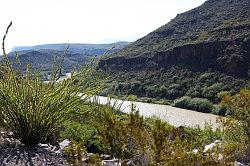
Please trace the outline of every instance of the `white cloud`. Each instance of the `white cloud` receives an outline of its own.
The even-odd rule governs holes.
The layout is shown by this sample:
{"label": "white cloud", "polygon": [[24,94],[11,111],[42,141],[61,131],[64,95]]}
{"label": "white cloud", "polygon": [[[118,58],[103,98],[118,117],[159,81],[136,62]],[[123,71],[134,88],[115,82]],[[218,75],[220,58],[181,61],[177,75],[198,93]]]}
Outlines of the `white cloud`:
{"label": "white cloud", "polygon": [[0,14],[0,35],[3,35],[6,27],[11,20],[13,21],[13,25],[10,31],[6,44],[9,51],[13,46],[22,45],[33,45],[49,43],[61,43],[65,42],[78,43],[97,43],[109,39],[117,39],[122,40],[138,38],[143,36],[166,23],[180,13],[201,5],[206,0],[0,0],[1,7]]}

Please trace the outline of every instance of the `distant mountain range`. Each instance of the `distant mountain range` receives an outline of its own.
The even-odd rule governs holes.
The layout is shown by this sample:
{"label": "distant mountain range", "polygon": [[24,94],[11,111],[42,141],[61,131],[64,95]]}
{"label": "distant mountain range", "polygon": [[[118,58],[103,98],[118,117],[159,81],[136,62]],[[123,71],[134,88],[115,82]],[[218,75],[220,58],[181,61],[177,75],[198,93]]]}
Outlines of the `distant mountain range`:
{"label": "distant mountain range", "polygon": [[48,44],[32,46],[18,46],[13,48],[12,51],[12,52],[17,51],[24,51],[28,50],[37,51],[45,49],[61,51],[65,51],[65,49],[69,46],[68,52],[72,52],[87,55],[99,55],[103,54],[108,50],[115,46],[111,51],[110,53],[115,52],[128,45],[130,43],[123,41],[121,41],[119,42],[107,44],[84,44],[76,43],[70,44],[72,43],[53,44]]}
{"label": "distant mountain range", "polygon": [[112,92],[119,94],[133,95],[172,99],[187,95],[194,97],[199,97],[210,98],[208,93],[212,93],[213,99],[220,91],[236,91],[241,87],[245,87],[249,83],[250,73],[249,67],[250,63],[250,0],[207,0],[204,4],[194,9],[178,15],[168,23],[159,28],[115,53],[110,57],[106,57],[101,60],[99,64],[99,69],[113,76],[114,83]]}
{"label": "distant mountain range", "polygon": [[[24,72],[27,64],[31,64],[32,67],[41,71],[46,75],[51,71],[53,64],[54,58],[57,57],[57,63],[63,55],[64,57],[64,62],[62,66],[64,73],[70,72],[74,69],[80,69],[91,57],[96,56],[100,56],[107,52],[110,54],[115,52],[123,48],[129,44],[128,42],[116,42],[118,43],[104,44],[72,44],[68,43],[60,44],[49,44],[33,46],[22,46],[13,48],[12,51],[8,55],[9,59],[14,62],[14,66],[18,66],[15,62],[15,52],[17,52],[19,59],[21,63],[21,68]],[[68,50],[65,49],[69,46]]]}

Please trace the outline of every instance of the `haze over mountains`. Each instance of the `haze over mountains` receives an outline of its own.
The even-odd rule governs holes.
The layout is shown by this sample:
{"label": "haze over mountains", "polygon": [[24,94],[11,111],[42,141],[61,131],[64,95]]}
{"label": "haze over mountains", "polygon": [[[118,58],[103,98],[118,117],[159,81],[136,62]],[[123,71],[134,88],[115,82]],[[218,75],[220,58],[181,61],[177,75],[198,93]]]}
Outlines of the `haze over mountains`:
{"label": "haze over mountains", "polygon": [[[90,57],[103,55],[107,50],[109,54],[113,53],[119,50],[129,44],[128,42],[120,42],[108,44],[72,44],[68,43],[60,44],[49,44],[33,46],[22,46],[13,48],[11,53],[8,54],[9,58],[15,63],[15,51],[17,52],[21,63],[21,67],[24,72],[27,64],[31,64],[34,68],[40,70],[46,74],[51,71],[53,64],[54,58],[57,57],[57,63],[64,55],[64,61],[62,67],[64,73],[70,72],[74,69],[79,69],[84,66],[85,62],[86,64],[90,58]],[[67,49],[68,45],[70,47]]]}
{"label": "haze over mountains", "polygon": [[[250,59],[250,18],[249,14],[250,4],[249,0],[208,0],[201,6],[186,12],[178,15],[168,23],[138,40],[121,50],[113,54],[113,56],[104,58],[99,62],[99,68],[107,73],[113,75],[113,89],[110,91],[118,94],[133,95],[174,99],[186,95],[194,97],[214,98],[220,92],[234,89],[235,91],[249,83],[250,69],[249,71]],[[212,93],[209,97],[208,93]]]}
{"label": "haze over mountains", "polygon": [[72,43],[53,44],[48,44],[32,46],[18,46],[13,48],[12,51],[12,52],[16,51],[20,51],[29,50],[36,51],[44,49],[47,49],[61,51],[65,51],[65,50],[69,45],[69,49],[66,51],[73,52],[82,54],[86,54],[92,55],[96,54],[97,55],[105,53],[108,49],[110,49],[114,46],[115,46],[111,51],[111,52],[115,52],[120,49],[125,47],[128,43],[129,42],[121,41],[119,42],[107,44],[90,44]]}

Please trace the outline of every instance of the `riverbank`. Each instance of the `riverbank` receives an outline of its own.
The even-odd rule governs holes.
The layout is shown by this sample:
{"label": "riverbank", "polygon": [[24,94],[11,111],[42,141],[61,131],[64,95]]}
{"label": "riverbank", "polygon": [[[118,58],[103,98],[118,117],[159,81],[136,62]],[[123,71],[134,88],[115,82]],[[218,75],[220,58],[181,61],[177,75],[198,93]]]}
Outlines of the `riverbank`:
{"label": "riverbank", "polygon": [[167,122],[174,126],[196,127],[198,126],[202,128],[207,124],[211,125],[214,129],[219,128],[219,124],[216,119],[220,117],[218,116],[213,114],[207,113],[203,113],[191,110],[184,109],[180,108],[178,108],[168,105],[157,104],[147,103],[132,101],[115,99],[111,99],[107,97],[102,96],[98,96],[98,103],[102,104],[106,104],[110,101],[111,105],[116,105],[122,112],[126,113],[130,113],[131,111],[131,105],[134,104],[139,112],[142,116],[150,118],[155,117]]}

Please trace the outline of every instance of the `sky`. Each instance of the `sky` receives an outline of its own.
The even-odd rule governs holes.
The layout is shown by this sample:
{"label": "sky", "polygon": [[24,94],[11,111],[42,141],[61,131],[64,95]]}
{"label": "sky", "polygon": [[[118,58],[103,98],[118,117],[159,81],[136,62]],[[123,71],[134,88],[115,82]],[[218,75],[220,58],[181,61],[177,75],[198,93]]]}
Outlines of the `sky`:
{"label": "sky", "polygon": [[204,3],[206,0],[0,0],[0,34],[2,38],[10,21],[13,21],[13,24],[8,35],[6,42],[6,49],[8,53],[14,46],[29,46],[42,44],[59,43],[107,43],[119,41],[133,41],[146,35],[161,26],[165,24],[172,19],[179,13],[187,11]]}

